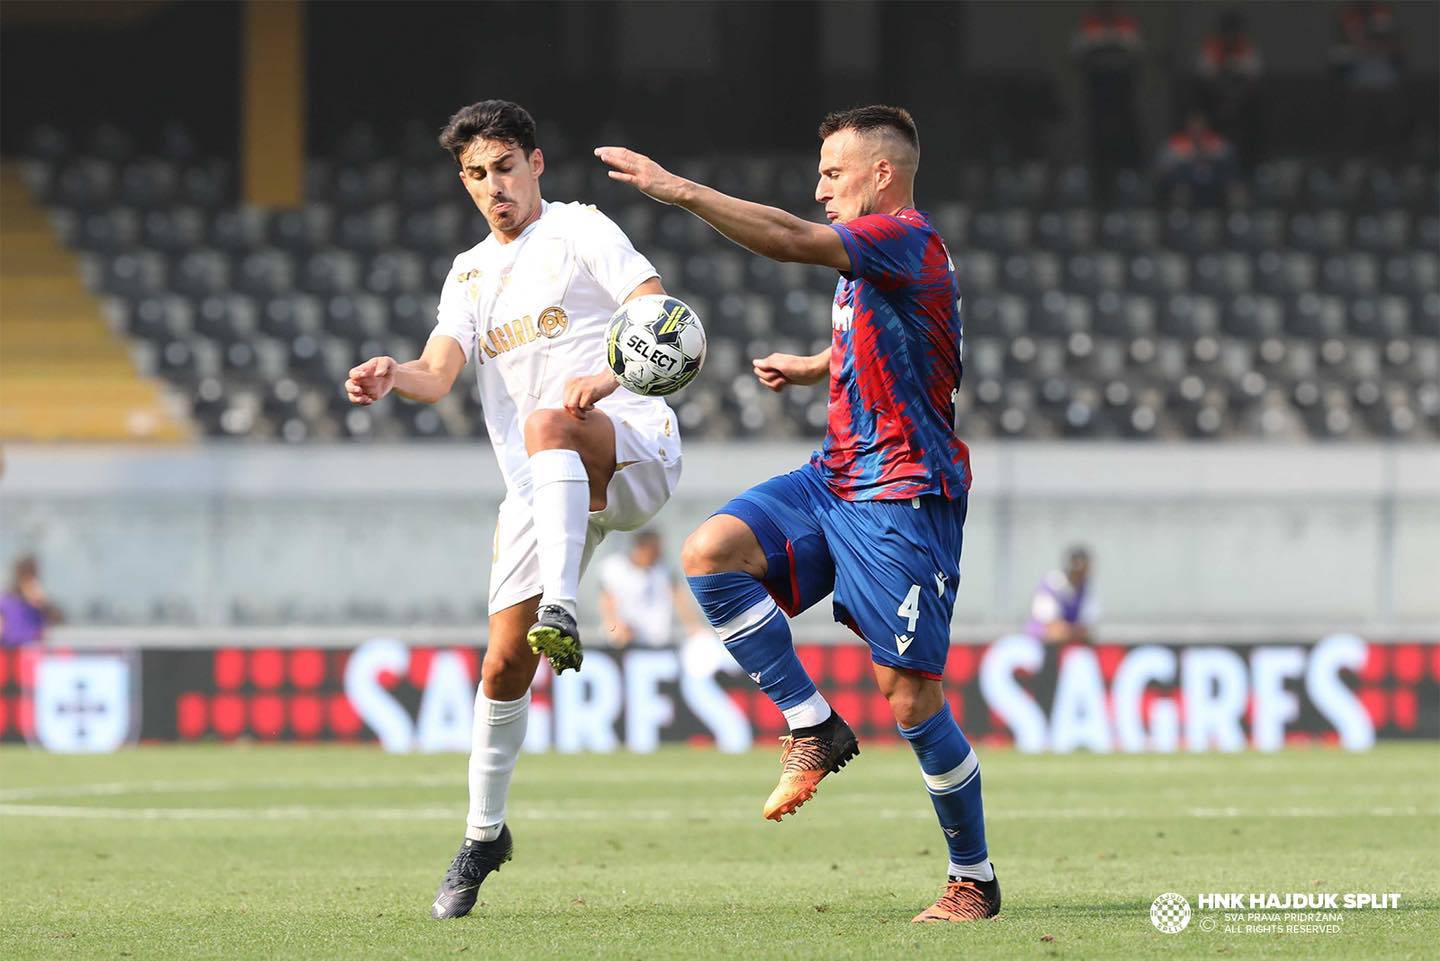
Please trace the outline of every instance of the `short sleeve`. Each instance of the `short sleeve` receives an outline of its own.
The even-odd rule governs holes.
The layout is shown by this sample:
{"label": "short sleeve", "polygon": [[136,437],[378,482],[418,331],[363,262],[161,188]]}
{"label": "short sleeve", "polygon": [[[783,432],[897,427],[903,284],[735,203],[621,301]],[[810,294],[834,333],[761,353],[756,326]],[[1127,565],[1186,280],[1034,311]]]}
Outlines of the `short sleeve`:
{"label": "short sleeve", "polygon": [[576,212],[575,250],[580,263],[617,304],[622,303],[636,288],[649,279],[658,277],[658,273],[648,259],[637,252],[621,228],[597,209],[585,205]]}
{"label": "short sleeve", "polygon": [[1033,597],[1031,609],[1031,618],[1039,623],[1047,624],[1059,619],[1062,613],[1058,602],[1053,595],[1042,587]]}
{"label": "short sleeve", "polygon": [[844,275],[852,279],[862,278],[882,289],[891,289],[915,281],[919,271],[925,246],[922,229],[898,217],[872,214],[857,218],[847,223],[829,225],[839,236],[850,258],[851,268]]}
{"label": "short sleeve", "polygon": [[458,343],[468,361],[472,356],[477,338],[477,328],[473,299],[470,294],[469,280],[458,257],[447,277],[443,287],[437,312],[437,323],[430,337],[448,336]]}
{"label": "short sleeve", "polygon": [[618,592],[623,575],[618,557],[612,556],[605,559],[601,564],[598,572],[600,585],[602,589],[609,593],[614,594]]}

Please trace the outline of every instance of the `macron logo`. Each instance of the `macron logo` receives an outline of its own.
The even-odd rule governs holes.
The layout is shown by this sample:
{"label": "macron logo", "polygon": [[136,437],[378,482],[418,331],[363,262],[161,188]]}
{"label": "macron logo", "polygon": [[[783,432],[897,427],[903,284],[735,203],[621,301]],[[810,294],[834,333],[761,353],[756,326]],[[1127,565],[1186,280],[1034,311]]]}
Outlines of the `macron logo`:
{"label": "macron logo", "polygon": [[937,592],[937,596],[943,597],[944,593],[944,587],[948,577],[942,573],[936,573],[934,576]]}
{"label": "macron logo", "polygon": [[896,645],[897,651],[900,655],[904,655],[908,648],[913,642],[913,637],[909,635],[896,634],[894,638]]}
{"label": "macron logo", "polygon": [[959,827],[953,828],[941,826],[946,836],[953,838],[959,836],[963,829]]}
{"label": "macron logo", "polygon": [[755,672],[748,675],[756,684],[760,683],[761,676],[761,672]]}

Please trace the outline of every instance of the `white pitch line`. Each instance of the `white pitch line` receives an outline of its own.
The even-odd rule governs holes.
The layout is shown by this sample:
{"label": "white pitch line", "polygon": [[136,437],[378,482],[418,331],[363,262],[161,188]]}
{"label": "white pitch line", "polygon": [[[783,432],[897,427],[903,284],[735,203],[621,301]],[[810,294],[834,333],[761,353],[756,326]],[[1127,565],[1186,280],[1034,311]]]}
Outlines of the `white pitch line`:
{"label": "white pitch line", "polygon": [[[0,816],[108,820],[244,821],[373,820],[402,821],[459,820],[464,811],[458,807],[360,808],[297,805],[260,807],[106,807],[83,805],[0,804]],[[987,812],[987,821],[1032,820],[1200,819],[1440,816],[1440,811],[1423,811],[1415,807],[1385,807],[1351,811],[1316,808],[1288,807],[1249,812],[1238,808],[1196,808],[1163,814],[1136,811],[1067,809]],[[751,811],[734,809],[530,808],[514,812],[514,821],[746,821],[754,818]],[[886,820],[929,820],[934,812],[918,806],[904,809],[866,809],[870,816]]]}

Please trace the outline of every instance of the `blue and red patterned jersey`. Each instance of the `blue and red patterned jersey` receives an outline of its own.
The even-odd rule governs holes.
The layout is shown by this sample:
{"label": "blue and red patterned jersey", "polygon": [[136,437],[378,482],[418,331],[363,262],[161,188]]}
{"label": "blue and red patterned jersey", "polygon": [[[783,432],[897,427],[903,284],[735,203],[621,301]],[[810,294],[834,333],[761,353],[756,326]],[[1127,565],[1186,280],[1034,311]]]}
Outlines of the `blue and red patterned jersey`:
{"label": "blue and red patterned jersey", "polygon": [[968,448],[954,433],[954,405],[962,374],[962,327],[957,276],[943,241],[923,213],[908,208],[893,216],[872,214],[833,226],[850,257],[851,269],[838,282],[833,310],[828,429],[823,448],[811,458],[832,491],[846,500],[900,500],[934,493],[954,500],[968,490],[971,479]]}

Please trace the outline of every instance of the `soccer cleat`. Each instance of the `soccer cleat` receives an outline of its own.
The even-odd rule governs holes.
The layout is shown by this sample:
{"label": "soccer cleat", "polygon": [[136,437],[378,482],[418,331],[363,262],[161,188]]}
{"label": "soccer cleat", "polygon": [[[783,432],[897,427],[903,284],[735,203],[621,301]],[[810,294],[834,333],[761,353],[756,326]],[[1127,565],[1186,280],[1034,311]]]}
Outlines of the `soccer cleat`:
{"label": "soccer cleat", "polygon": [[980,881],[963,877],[949,881],[937,901],[912,919],[912,923],[945,922],[961,922],[993,918],[998,914],[1001,904],[1001,895],[998,876],[989,881]]}
{"label": "soccer cleat", "polygon": [[837,772],[859,753],[858,743],[852,728],[833,710],[831,717],[816,728],[814,734],[782,737],[782,772],[779,782],[769,797],[763,809],[763,817],[779,822],[786,813],[791,814],[814,795],[821,780],[828,774]]}
{"label": "soccer cleat", "polygon": [[459,918],[469,913],[476,902],[480,885],[491,872],[498,871],[503,863],[511,859],[513,852],[513,841],[508,826],[503,826],[497,838],[487,842],[466,839],[447,870],[431,908],[431,917],[435,919]]}
{"label": "soccer cleat", "polygon": [[544,605],[539,608],[535,625],[530,628],[527,638],[531,650],[546,657],[557,675],[569,669],[579,670],[583,660],[583,652],[575,619],[563,608],[557,605]]}

